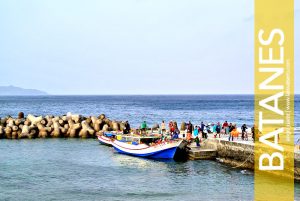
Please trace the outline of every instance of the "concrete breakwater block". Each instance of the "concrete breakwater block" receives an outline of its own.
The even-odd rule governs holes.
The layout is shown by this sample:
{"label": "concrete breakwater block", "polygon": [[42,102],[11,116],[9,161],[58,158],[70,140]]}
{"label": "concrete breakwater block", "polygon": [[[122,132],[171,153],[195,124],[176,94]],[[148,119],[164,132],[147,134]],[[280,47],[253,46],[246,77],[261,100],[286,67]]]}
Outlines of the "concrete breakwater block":
{"label": "concrete breakwater block", "polygon": [[46,116],[35,116],[30,114],[25,117],[23,112],[19,112],[17,119],[10,116],[0,117],[0,138],[11,139],[20,139],[27,138],[31,139],[36,138],[57,138],[61,137],[68,138],[73,138],[77,137],[84,138],[94,138],[105,131],[118,131],[122,128],[124,128],[124,122],[120,121],[113,121],[108,118],[103,114],[99,115],[98,117],[92,116],[84,116],[76,114],[69,113],[65,115],[59,116],[48,115]]}

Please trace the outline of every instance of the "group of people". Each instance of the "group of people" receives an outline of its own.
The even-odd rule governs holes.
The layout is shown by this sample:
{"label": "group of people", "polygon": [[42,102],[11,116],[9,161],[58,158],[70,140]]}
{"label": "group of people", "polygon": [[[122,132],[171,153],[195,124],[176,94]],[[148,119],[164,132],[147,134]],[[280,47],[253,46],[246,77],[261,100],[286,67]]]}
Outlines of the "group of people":
{"label": "group of people", "polygon": [[[199,125],[193,126],[193,124],[189,121],[186,125],[187,140],[190,141],[193,139],[195,140],[196,144],[200,146],[201,137],[203,139],[207,139],[208,136],[211,132],[216,139],[217,137],[221,138],[221,134],[228,135],[228,140],[232,142],[235,138],[238,139],[240,132],[239,132],[236,124],[230,123],[229,124],[226,120],[221,126],[220,122],[205,125],[202,121]],[[247,133],[248,128],[246,124],[243,124],[241,127],[241,139],[244,140],[248,141],[249,140],[248,135],[248,131]],[[254,134],[255,130],[254,125],[251,129],[252,133],[252,138],[254,141]]]}
{"label": "group of people", "polygon": [[[223,133],[226,135],[228,134],[229,135],[228,139],[229,141],[233,141],[236,136],[237,139],[239,135],[239,131],[237,129],[237,125],[235,124],[229,123],[226,121],[225,121],[222,126]],[[243,124],[241,127],[241,136],[242,140],[248,140],[248,134],[247,130],[248,128],[246,124]],[[217,135],[218,133],[220,138],[220,130],[218,130]],[[220,125],[219,121],[218,124],[219,125]]]}
{"label": "group of people", "polygon": [[[178,128],[177,122],[170,121],[168,125],[170,134],[171,135],[171,139],[175,139],[179,138],[180,130]],[[163,120],[161,124],[161,134],[163,135],[165,134],[167,130],[166,128],[166,124],[164,120]]]}
{"label": "group of people", "polygon": [[[228,136],[228,141],[232,141],[236,138],[237,140],[240,135],[240,133],[238,130],[237,125],[232,123],[228,123],[228,121],[226,121],[222,124],[219,122],[211,124],[205,124],[202,122],[198,125],[194,126],[190,121],[185,125],[186,135],[187,133],[186,139],[189,141],[195,140],[197,144],[201,145],[200,144],[201,139],[207,139],[208,135],[209,134],[213,134],[213,135],[216,139],[217,137],[221,138],[221,134]],[[168,126],[164,120],[163,120],[160,126],[160,130],[162,135],[163,135],[168,132],[167,131],[167,126],[172,139],[175,139],[179,137],[180,131],[176,122],[171,120],[168,124]],[[246,124],[241,125],[241,139],[244,140],[249,140],[248,135],[248,131],[247,133],[248,128]],[[141,129],[142,131],[146,131],[147,127],[146,121],[144,121],[141,125]],[[254,125],[251,129],[252,133],[252,138],[254,141],[254,134],[255,130]]]}

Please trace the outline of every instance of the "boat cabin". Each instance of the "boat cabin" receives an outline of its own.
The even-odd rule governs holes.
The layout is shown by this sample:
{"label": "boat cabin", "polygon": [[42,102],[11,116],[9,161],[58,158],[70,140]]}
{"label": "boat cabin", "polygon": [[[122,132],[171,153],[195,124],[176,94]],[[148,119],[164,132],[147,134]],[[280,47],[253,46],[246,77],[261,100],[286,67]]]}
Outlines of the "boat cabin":
{"label": "boat cabin", "polygon": [[135,145],[142,144],[146,144],[148,145],[155,142],[160,139],[162,138],[159,136],[144,136],[146,137],[140,136],[122,136],[122,139],[119,141],[126,142],[132,142],[130,143]]}

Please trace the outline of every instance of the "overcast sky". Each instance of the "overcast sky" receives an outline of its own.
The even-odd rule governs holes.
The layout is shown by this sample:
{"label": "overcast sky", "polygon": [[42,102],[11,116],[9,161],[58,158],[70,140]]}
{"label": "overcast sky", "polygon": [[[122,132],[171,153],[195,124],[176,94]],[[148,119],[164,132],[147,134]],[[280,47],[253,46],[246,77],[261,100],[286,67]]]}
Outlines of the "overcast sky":
{"label": "overcast sky", "polygon": [[[86,1],[64,0],[28,0],[24,1],[12,0],[1,0],[0,5],[0,85],[12,85],[43,90],[51,94],[204,94],[253,93],[254,77],[253,32],[254,25],[253,12],[253,1],[249,0],[148,0],[90,0]],[[300,86],[299,75],[300,35],[300,3],[296,0],[295,25],[295,54],[296,62],[295,66],[296,86]],[[300,87],[295,91],[300,94]]]}

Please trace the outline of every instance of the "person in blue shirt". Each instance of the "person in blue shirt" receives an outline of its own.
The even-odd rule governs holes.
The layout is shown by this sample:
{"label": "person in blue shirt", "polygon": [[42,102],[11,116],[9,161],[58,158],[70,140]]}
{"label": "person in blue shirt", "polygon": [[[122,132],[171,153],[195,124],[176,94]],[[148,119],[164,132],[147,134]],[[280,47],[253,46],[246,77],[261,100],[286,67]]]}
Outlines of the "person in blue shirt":
{"label": "person in blue shirt", "polygon": [[199,133],[198,128],[198,126],[195,126],[195,128],[193,132],[193,137],[196,138],[197,137]]}
{"label": "person in blue shirt", "polygon": [[177,129],[176,128],[172,136],[172,139],[178,139],[179,137],[180,131]]}
{"label": "person in blue shirt", "polygon": [[203,133],[205,126],[205,125],[202,121],[200,127],[201,125],[201,130]]}
{"label": "person in blue shirt", "polygon": [[221,127],[220,122],[218,122],[216,126],[216,134],[217,136],[218,134],[220,139]]}
{"label": "person in blue shirt", "polygon": [[216,124],[212,124],[212,132],[213,132],[215,139],[216,137],[216,133],[217,135],[216,129],[217,125]]}

